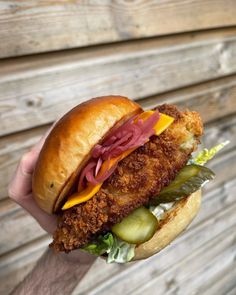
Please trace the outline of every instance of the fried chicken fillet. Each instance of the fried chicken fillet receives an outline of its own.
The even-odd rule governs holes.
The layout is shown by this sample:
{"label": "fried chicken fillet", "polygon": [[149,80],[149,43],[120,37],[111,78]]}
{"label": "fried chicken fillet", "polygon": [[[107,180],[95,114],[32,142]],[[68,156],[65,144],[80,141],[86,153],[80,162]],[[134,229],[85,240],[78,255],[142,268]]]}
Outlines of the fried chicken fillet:
{"label": "fried chicken fillet", "polygon": [[186,165],[192,153],[196,148],[203,131],[201,119],[198,113],[189,111],[181,112],[173,105],[163,105],[156,108],[161,112],[175,118],[174,122],[159,136],[152,136],[149,142],[137,149],[119,163],[115,171],[103,184],[101,188],[91,199],[86,202],[73,207],[61,213],[59,218],[58,227],[54,235],[54,240],[50,246],[56,250],[68,252],[74,249],[84,246],[99,234],[108,231],[114,224],[118,223],[135,209],[143,205],[148,203],[151,198],[158,195],[162,188],[168,185],[175,177],[181,168]]}

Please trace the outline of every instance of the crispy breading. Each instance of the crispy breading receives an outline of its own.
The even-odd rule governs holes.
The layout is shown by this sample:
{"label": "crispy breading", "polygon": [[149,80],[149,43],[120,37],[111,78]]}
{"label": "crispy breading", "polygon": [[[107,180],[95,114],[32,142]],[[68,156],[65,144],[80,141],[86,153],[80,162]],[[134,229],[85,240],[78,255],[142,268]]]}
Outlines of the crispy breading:
{"label": "crispy breading", "polygon": [[58,251],[63,251],[67,252],[85,245],[98,234],[106,232],[115,224],[119,222],[136,208],[148,203],[151,198],[158,195],[162,188],[171,182],[182,167],[185,166],[191,154],[196,148],[203,131],[201,119],[198,113],[189,111],[181,112],[173,105],[163,105],[158,107],[159,111],[175,118],[174,123],[159,136],[152,136],[149,142],[137,149],[119,163],[115,171],[103,185],[97,194],[88,201],[63,212],[59,219],[58,228],[54,235],[54,241],[50,246]]}

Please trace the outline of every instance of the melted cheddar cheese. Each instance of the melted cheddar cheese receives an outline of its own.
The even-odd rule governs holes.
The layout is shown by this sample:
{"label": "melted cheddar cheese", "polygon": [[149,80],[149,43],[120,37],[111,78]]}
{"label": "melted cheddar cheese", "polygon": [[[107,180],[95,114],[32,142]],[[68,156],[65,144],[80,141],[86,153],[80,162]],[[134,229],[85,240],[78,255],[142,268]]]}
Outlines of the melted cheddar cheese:
{"label": "melted cheddar cheese", "polygon": [[[67,201],[62,208],[62,210],[65,210],[70,208],[76,205],[87,201],[93,197],[99,190],[101,187],[103,183],[101,182],[100,184],[94,185],[90,183],[88,185],[85,189],[80,192],[77,192],[73,194],[69,197]],[[171,125],[174,120],[175,119],[171,117],[164,114],[160,113],[160,117],[158,121],[153,128],[154,128],[155,132],[155,135],[159,135],[166,129]],[[108,169],[109,169],[131,153],[138,147],[132,148],[124,152],[119,156],[111,159],[109,163],[107,162],[109,161],[104,161],[102,165],[99,173],[98,176],[104,174],[102,173]],[[137,120],[141,119],[144,120],[148,119],[148,118],[155,112],[150,110],[144,112],[138,116]]]}

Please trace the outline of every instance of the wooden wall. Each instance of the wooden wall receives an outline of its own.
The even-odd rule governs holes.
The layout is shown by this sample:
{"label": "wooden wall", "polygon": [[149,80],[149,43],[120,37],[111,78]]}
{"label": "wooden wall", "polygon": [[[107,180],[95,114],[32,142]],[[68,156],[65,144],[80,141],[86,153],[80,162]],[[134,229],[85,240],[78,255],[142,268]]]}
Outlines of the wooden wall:
{"label": "wooden wall", "polygon": [[91,97],[106,94],[121,94],[139,101],[146,110],[164,101],[176,104],[183,108],[189,108],[201,112],[205,125],[205,136],[202,144],[208,147],[229,138],[231,142],[209,166],[218,174],[216,178],[205,190],[201,212],[187,231],[170,246],[158,255],[146,261],[125,265],[107,265],[99,259],[76,289],[74,294],[158,294],[183,294],[236,294],[236,192],[236,0],[125,1],[73,1],[24,1],[0,1],[0,226],[0,294],[9,294],[14,287],[32,268],[38,258],[46,248],[50,239],[29,215],[7,198],[7,185],[16,165],[23,153],[29,149],[58,117],[75,105]]}

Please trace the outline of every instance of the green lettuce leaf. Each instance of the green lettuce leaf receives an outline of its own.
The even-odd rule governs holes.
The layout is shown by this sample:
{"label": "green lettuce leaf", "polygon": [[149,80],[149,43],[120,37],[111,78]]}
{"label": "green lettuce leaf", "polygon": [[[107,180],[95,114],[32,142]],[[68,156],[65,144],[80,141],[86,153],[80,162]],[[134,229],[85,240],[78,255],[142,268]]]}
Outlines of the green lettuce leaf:
{"label": "green lettuce leaf", "polygon": [[114,262],[119,263],[124,263],[129,262],[134,256],[134,252],[135,246],[136,245],[130,244],[121,240],[114,236],[114,241],[113,245],[109,251],[108,250],[108,255],[107,262],[110,263]]}
{"label": "green lettuce leaf", "polygon": [[82,250],[89,252],[91,254],[99,256],[104,254],[108,254],[107,261],[109,263],[115,262],[118,263],[125,263],[130,261],[134,256],[134,251],[135,245],[132,245],[123,241],[119,240],[116,236],[109,232],[103,236],[101,234],[97,239],[97,240],[85,246]]}
{"label": "green lettuce leaf", "polygon": [[108,233],[103,236],[101,234],[97,239],[97,240],[85,246],[82,250],[89,252],[91,254],[100,256],[101,255],[108,252],[112,247],[114,243],[114,238],[112,234],[110,233]]}
{"label": "green lettuce leaf", "polygon": [[200,152],[198,154],[194,159],[190,160],[190,162],[196,164],[200,165],[204,165],[206,163],[211,159],[223,148],[228,144],[229,144],[229,141],[225,141],[225,142],[219,144],[215,146],[210,149],[209,150],[205,148]]}
{"label": "green lettuce leaf", "polygon": [[[125,242],[119,239],[114,235],[109,232],[107,234],[101,235],[93,242],[84,247],[82,250],[89,252],[91,254],[100,256],[107,253],[107,263],[114,263],[112,262],[121,263],[125,263],[131,261],[134,256],[135,245]],[[215,146],[208,150],[206,148],[200,152],[199,152],[197,156],[189,161],[189,164],[203,165],[215,156],[223,147],[229,143],[229,140]],[[174,203],[170,203],[168,207],[164,207],[168,204],[161,204],[157,206],[151,206],[150,210],[157,218],[159,220],[161,219],[165,211],[171,208]]]}

